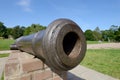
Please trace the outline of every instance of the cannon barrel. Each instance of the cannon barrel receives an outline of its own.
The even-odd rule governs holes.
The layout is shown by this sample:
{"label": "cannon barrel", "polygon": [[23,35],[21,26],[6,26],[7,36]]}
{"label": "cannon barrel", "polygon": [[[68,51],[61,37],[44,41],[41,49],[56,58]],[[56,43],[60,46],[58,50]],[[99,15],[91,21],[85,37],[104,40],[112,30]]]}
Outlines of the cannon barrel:
{"label": "cannon barrel", "polygon": [[[53,69],[65,71],[69,70],[73,68],[79,64],[83,59],[85,55],[86,49],[86,41],[83,33],[79,26],[74,22],[72,20],[66,19],[58,19],[49,24],[46,30],[44,30],[37,32],[37,33],[26,36],[23,36],[17,39],[16,40],[15,44],[11,46],[11,48],[18,49],[22,51],[24,51],[31,54],[44,61],[47,65],[52,67]],[[16,47],[18,48],[15,48]]]}

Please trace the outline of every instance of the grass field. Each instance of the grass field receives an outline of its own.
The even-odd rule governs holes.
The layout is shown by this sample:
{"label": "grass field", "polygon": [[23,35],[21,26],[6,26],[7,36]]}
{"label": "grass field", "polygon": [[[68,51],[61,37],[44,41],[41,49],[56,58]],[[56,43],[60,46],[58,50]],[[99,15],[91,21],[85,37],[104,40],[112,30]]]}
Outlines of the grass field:
{"label": "grass field", "polygon": [[100,72],[111,76],[116,78],[120,79],[120,49],[99,49],[95,50],[87,50],[86,56],[85,57],[81,64],[82,65],[90,68]]}
{"label": "grass field", "polygon": [[109,43],[106,41],[101,41],[103,42],[95,41],[87,41],[87,44],[98,44],[105,43]]}
{"label": "grass field", "polygon": [[4,80],[4,74],[3,72],[1,79],[2,80]]}
{"label": "grass field", "polygon": [[9,55],[9,53],[4,53],[6,54],[0,54],[0,58],[4,57],[8,57]]}
{"label": "grass field", "polygon": [[14,43],[14,40],[4,39],[0,39],[0,50],[9,50],[10,44]]}

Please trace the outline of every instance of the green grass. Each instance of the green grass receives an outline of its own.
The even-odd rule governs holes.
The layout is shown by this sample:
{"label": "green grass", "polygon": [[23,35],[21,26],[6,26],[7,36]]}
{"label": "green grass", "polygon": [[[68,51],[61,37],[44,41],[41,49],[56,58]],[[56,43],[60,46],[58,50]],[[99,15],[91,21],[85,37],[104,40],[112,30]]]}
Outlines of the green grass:
{"label": "green grass", "polygon": [[103,42],[95,41],[87,41],[87,44],[98,44],[105,43],[109,43],[106,41],[101,41]]}
{"label": "green grass", "polygon": [[3,72],[1,79],[2,80],[4,80],[4,74]]}
{"label": "green grass", "polygon": [[10,46],[10,44],[13,44],[14,42],[14,40],[6,39],[0,39],[0,50],[9,50]]}
{"label": "green grass", "polygon": [[120,49],[104,49],[90,50],[91,49],[87,50],[86,56],[85,57],[81,64],[82,65],[90,68],[100,72],[111,76],[116,78],[120,79]]}
{"label": "green grass", "polygon": [[9,55],[9,53],[4,53],[6,54],[0,54],[0,58],[4,57],[8,57]]}

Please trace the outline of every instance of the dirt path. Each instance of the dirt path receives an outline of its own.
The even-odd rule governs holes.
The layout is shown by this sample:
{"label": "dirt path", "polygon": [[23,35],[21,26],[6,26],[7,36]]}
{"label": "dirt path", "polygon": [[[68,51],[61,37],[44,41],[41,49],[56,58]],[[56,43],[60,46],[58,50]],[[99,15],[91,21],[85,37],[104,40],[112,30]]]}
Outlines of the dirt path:
{"label": "dirt path", "polygon": [[102,44],[89,44],[87,45],[87,49],[120,49],[120,43],[106,43]]}

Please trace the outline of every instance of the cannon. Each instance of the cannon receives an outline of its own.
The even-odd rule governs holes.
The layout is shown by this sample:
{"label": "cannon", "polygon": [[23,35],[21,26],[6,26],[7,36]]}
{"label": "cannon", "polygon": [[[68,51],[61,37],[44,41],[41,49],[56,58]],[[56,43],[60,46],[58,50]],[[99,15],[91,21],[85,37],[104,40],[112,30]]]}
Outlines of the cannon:
{"label": "cannon", "polygon": [[54,69],[64,71],[70,70],[71,69],[78,65],[83,59],[85,55],[86,49],[86,40],[84,36],[83,32],[79,26],[74,22],[72,20],[66,19],[58,19],[49,24],[46,30],[43,30],[33,34],[27,36],[23,36],[17,39],[16,40],[14,44],[9,48],[14,49],[18,49],[18,50],[26,52],[31,54],[40,59],[44,62],[49,66]]}

